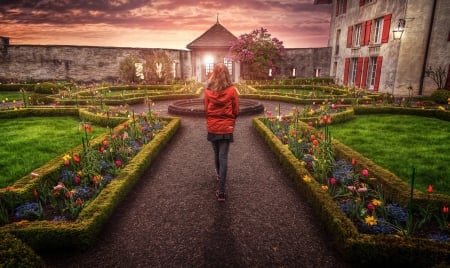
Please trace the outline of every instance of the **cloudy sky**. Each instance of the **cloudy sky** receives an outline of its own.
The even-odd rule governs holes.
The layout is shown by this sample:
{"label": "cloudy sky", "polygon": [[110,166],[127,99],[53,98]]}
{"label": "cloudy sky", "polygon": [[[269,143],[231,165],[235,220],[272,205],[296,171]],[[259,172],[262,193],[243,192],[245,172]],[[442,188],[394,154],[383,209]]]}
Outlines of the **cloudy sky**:
{"label": "cloudy sky", "polygon": [[41,44],[135,47],[185,49],[188,44],[209,29],[216,21],[218,16],[219,22],[237,37],[243,34],[262,27],[266,28],[271,35],[281,40],[286,48],[324,47],[328,45],[328,33],[331,9],[331,5],[313,5],[313,0],[165,0],[0,0],[0,36],[10,37],[10,44]]}

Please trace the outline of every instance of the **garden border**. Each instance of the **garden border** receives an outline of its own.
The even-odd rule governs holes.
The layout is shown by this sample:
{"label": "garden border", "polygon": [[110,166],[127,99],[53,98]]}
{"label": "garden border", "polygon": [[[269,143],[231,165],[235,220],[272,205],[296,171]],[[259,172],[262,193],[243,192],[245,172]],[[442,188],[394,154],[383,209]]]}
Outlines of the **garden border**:
{"label": "garden border", "polygon": [[[403,265],[408,264],[415,267],[437,265],[450,262],[450,245],[426,239],[407,237],[401,237],[397,235],[371,235],[359,233],[350,219],[346,216],[332,199],[321,187],[317,181],[305,178],[313,178],[306,169],[294,155],[264,124],[261,118],[253,118],[253,126],[262,136],[272,151],[277,157],[288,174],[296,183],[301,193],[314,209],[317,215],[322,221],[336,249],[349,261],[358,265],[382,265],[388,263],[394,265]],[[391,195],[404,200],[409,196],[398,193],[409,193],[409,185],[388,171],[376,165],[371,161],[355,151],[333,139],[336,153],[348,159],[355,158],[359,164],[370,169],[372,174],[378,179],[388,175],[388,179],[381,182],[392,188]],[[450,202],[450,197],[441,195],[434,195],[433,202]],[[311,133],[319,133],[317,129],[310,127],[305,123],[298,124]],[[415,201],[419,202],[425,202],[425,194],[415,190],[417,193]],[[396,183],[390,184],[393,179]]]}
{"label": "garden border", "polygon": [[[165,117],[160,119],[169,122],[160,132],[159,131],[149,143],[144,146],[133,159],[121,171],[116,178],[109,183],[99,194],[99,195],[82,210],[74,222],[27,221],[15,222],[0,227],[0,234],[9,233],[21,240],[35,250],[44,250],[63,247],[84,247],[90,245],[94,242],[104,223],[149,166],[152,161],[173,136],[181,125],[181,119],[176,117]],[[26,176],[13,185],[12,190],[25,199],[32,197],[34,187],[39,180],[44,179],[52,179],[52,176],[57,176],[58,172],[61,168],[61,157],[57,157],[43,167],[37,169],[39,176]],[[99,143],[103,140],[104,135],[92,140],[92,144]],[[81,145],[70,151],[81,150]],[[117,126],[115,131],[123,127]],[[0,194],[5,193],[5,189]]]}

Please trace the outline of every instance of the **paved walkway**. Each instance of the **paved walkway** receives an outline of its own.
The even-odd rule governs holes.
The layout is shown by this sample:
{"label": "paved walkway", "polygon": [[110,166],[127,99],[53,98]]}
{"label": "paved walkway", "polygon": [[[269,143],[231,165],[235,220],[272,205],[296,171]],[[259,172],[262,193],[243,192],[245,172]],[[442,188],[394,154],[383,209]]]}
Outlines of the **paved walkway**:
{"label": "paved walkway", "polygon": [[[332,248],[320,222],[316,219],[312,210],[301,196],[294,183],[286,176],[277,160],[253,127],[251,121],[254,116],[243,116],[238,119],[235,140],[230,149],[227,189],[228,197],[226,203],[217,203],[214,194],[216,184],[210,144],[206,140],[206,130],[204,118],[183,117],[180,129],[114,213],[99,236],[96,244],[91,248],[80,251],[53,252],[43,257],[49,267],[322,267],[348,267]],[[154,108],[165,114],[166,103],[158,103]],[[145,105],[130,107],[137,112],[145,110]],[[274,111],[276,104],[266,102],[266,108]],[[291,108],[291,104],[282,106],[285,111]]]}

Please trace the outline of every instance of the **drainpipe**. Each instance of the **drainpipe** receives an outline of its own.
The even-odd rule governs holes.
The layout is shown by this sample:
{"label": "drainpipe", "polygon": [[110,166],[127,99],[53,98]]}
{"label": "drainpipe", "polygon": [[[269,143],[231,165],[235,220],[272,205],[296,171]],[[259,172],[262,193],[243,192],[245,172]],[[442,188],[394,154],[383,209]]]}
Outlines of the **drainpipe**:
{"label": "drainpipe", "polygon": [[423,64],[422,72],[420,80],[419,90],[418,95],[422,95],[423,93],[423,88],[425,75],[426,69],[426,65],[428,58],[429,49],[432,31],[434,22],[435,12],[437,0],[434,0],[432,9],[431,18],[429,26],[428,36],[426,46]]}

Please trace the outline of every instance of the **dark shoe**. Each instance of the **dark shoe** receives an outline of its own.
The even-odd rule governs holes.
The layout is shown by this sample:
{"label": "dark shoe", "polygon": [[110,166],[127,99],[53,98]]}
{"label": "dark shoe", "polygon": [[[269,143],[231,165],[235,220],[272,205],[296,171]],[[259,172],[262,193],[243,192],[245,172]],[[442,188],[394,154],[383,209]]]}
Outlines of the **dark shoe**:
{"label": "dark shoe", "polygon": [[218,190],[217,189],[216,194],[217,200],[220,202],[224,202],[226,200],[225,195],[225,193]]}

